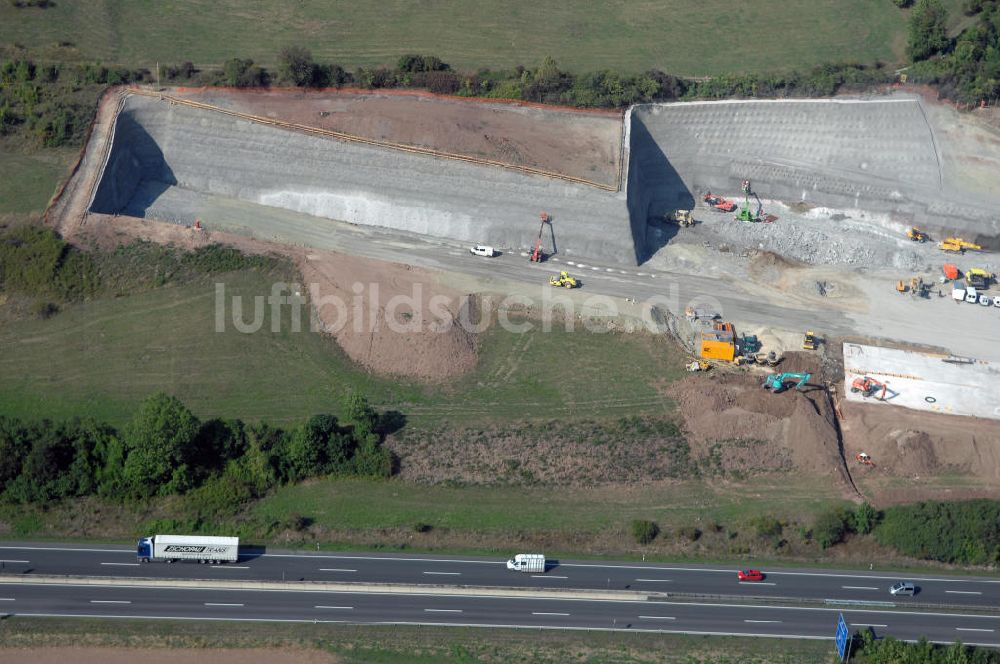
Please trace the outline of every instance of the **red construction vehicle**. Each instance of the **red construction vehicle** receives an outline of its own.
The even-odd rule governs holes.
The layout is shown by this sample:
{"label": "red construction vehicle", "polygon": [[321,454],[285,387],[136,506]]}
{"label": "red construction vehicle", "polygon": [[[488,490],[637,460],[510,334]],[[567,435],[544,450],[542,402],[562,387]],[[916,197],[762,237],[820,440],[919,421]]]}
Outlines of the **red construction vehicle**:
{"label": "red construction vehicle", "polygon": [[542,262],[546,257],[542,249],[542,237],[545,225],[551,221],[551,217],[545,212],[540,213],[540,227],[535,247],[530,256],[530,262]]}
{"label": "red construction vehicle", "polygon": [[714,209],[714,210],[724,212],[732,212],[737,208],[736,204],[732,201],[719,196],[715,196],[710,191],[703,196],[703,201]]}
{"label": "red construction vehicle", "polygon": [[871,456],[864,452],[859,452],[856,456],[856,461],[861,464],[870,466],[874,466]]}
{"label": "red construction vehicle", "polygon": [[879,400],[884,400],[888,389],[886,384],[868,376],[856,378],[852,383],[851,390],[852,393],[861,393],[864,398],[875,398]]}

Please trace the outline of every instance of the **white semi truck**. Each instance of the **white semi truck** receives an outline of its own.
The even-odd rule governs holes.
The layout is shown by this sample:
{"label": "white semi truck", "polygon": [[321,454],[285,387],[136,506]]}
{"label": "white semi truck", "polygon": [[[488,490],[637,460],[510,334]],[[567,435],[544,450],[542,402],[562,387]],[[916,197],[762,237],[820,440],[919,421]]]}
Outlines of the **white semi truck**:
{"label": "white semi truck", "polygon": [[220,564],[228,562],[236,562],[238,558],[239,537],[192,536],[178,535],[154,535],[137,540],[137,557],[140,562],[160,561],[169,563],[184,560],[210,564]]}
{"label": "white semi truck", "polygon": [[508,560],[506,565],[509,570],[536,573],[544,573],[546,570],[546,557],[542,554],[516,554],[513,559]]}

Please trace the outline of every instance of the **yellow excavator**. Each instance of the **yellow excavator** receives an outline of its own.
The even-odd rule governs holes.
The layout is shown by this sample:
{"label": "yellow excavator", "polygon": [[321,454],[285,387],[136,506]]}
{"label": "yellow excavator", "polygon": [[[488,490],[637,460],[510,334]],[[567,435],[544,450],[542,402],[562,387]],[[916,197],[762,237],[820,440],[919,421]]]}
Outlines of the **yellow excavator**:
{"label": "yellow excavator", "polygon": [[923,243],[927,241],[929,238],[928,234],[916,227],[910,227],[907,232],[907,237],[912,241]]}
{"label": "yellow excavator", "polygon": [[563,287],[569,289],[576,288],[578,284],[577,280],[565,271],[561,271],[559,275],[550,277],[549,284],[556,287]]}
{"label": "yellow excavator", "polygon": [[972,250],[977,251],[983,249],[980,245],[963,240],[965,239],[954,237],[947,237],[938,244],[938,248],[944,251],[954,253],[963,253],[967,250]]}
{"label": "yellow excavator", "polygon": [[816,350],[818,347],[818,339],[813,331],[807,331],[804,335],[802,343],[802,348],[805,350]]}

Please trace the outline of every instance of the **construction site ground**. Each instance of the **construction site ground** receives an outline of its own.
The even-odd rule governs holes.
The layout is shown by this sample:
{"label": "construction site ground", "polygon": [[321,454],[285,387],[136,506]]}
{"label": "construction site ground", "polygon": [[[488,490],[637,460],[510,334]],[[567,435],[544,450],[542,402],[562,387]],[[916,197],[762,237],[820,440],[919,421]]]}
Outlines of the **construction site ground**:
{"label": "construction site ground", "polygon": [[[525,250],[538,231],[537,217],[525,215],[522,228],[505,221],[507,233],[525,237],[492,260],[470,255],[467,243],[422,227],[421,231],[352,224],[206,191],[185,189],[182,182],[156,194],[146,219],[98,214],[83,215],[79,200],[61,202],[53,222],[71,238],[100,238],[109,243],[139,236],[182,244],[229,240],[251,250],[278,250],[296,255],[306,280],[326,281],[331,291],[344,293],[354,278],[375,279],[401,291],[417,281],[458,300],[465,296],[516,295],[527,298],[523,314],[544,317],[543,302],[553,294],[545,282],[552,272],[565,268],[581,279],[583,288],[557,295],[578,306],[581,319],[601,313],[588,296],[605,294],[619,311],[605,322],[617,329],[637,328],[650,303],[679,317],[688,305],[708,306],[735,324],[740,333],[757,334],[767,351],[798,351],[803,330],[814,330],[826,341],[819,353],[837,355],[836,339],[860,336],[882,343],[902,341],[942,352],[1000,362],[996,339],[1000,324],[1000,308],[960,305],[937,293],[936,279],[943,261],[995,270],[1000,264],[995,253],[946,256],[931,243],[913,244],[902,235],[910,219],[848,207],[836,208],[774,200],[761,190],[764,208],[778,218],[771,224],[733,222],[732,216],[696,206],[694,228],[680,229],[653,219],[649,231],[658,250],[640,265],[560,251],[543,264],[528,263]],[[984,446],[1000,438],[996,424],[967,417],[956,427],[936,424],[942,416],[840,401],[841,420],[822,385],[841,381],[813,360],[789,357],[782,371],[813,362],[819,385],[809,391],[775,395],[760,388],[761,374],[720,371],[685,379],[665,390],[678,404],[696,456],[719,458],[724,470],[763,474],[794,468],[806,474],[830,477],[846,496],[858,496],[856,488],[874,502],[896,498],[897,481],[919,474],[931,492],[960,476],[955,492],[996,495],[1000,458]],[[374,371],[442,381],[475,369],[475,339],[466,337],[400,342],[388,335],[382,352],[363,340],[337,339],[352,358]],[[337,127],[374,132],[380,139],[480,153],[486,148],[473,134],[450,143],[401,129],[402,111],[382,125],[359,112]],[[947,109],[935,109],[961,137],[941,148],[941,155],[962,154],[959,162],[976,173],[974,135],[992,135],[987,127],[959,118]],[[918,274],[934,285],[930,299],[897,294],[895,283]],[[93,181],[100,166],[102,147],[92,142],[76,180]],[[535,128],[521,136],[518,123],[507,123],[505,139],[515,146],[532,145]],[[321,251],[327,256],[350,255],[337,270],[309,265]],[[876,460],[857,483],[853,455],[863,449]],[[584,160],[566,169],[579,171],[580,163],[602,164],[601,140]],[[264,100],[253,112],[277,114],[283,104]],[[197,215],[206,230],[190,230],[182,220]],[[1000,147],[985,145],[983,161],[990,164]],[[175,214],[168,225],[155,221],[158,209]],[[549,166],[556,150],[528,160]],[[479,170],[485,190],[495,170]],[[378,108],[396,103],[396,96],[377,99]],[[715,192],[738,199],[736,187]],[[899,463],[902,456],[933,461]],[[96,138],[107,137],[107,127],[97,127]],[[244,98],[225,92],[227,104]],[[402,104],[438,103],[404,98]],[[364,108],[369,99],[346,105]]]}

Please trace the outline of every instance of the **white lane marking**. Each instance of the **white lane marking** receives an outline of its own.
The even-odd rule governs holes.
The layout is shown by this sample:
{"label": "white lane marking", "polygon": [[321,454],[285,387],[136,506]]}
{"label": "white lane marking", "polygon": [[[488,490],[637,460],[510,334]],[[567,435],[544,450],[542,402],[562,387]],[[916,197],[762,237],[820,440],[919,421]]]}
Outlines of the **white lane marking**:
{"label": "white lane marking", "polygon": [[532,612],[532,615],[541,616],[569,616],[572,614],[567,613],[551,612]]}
{"label": "white lane marking", "polygon": [[646,620],[675,620],[675,617],[661,616],[648,616],[640,615],[638,618]]}
{"label": "white lane marking", "polygon": [[[615,269],[611,268],[605,268],[606,272],[611,273],[615,272]],[[597,269],[596,267],[595,269]]]}
{"label": "white lane marking", "polygon": [[313,608],[320,609],[325,609],[348,610],[352,610],[355,608],[352,606],[339,606],[321,605],[317,605]]}
{"label": "white lane marking", "polygon": [[744,622],[746,623],[765,624],[780,623],[783,621],[775,620],[753,620],[745,619]]}
{"label": "white lane marking", "polygon": [[670,583],[674,580],[666,579],[656,579],[638,578],[634,580],[637,582],[657,582]]}
{"label": "white lane marking", "polygon": [[245,605],[241,603],[204,603],[205,606],[210,606],[231,607],[242,607]]}
{"label": "white lane marking", "polygon": [[449,613],[461,613],[464,611],[457,609],[424,609],[425,612]]}
{"label": "white lane marking", "polygon": [[742,585],[765,586],[774,586],[777,584],[773,582],[746,582],[740,581],[739,584]]}
{"label": "white lane marking", "polygon": [[22,564],[26,564],[30,562],[29,560],[24,560],[4,559],[0,559],[0,563],[9,563]]}
{"label": "white lane marking", "polygon": [[853,623],[853,622],[849,624],[854,627],[874,627],[885,628],[888,626],[885,624],[859,623]]}
{"label": "white lane marking", "polygon": [[532,575],[532,578],[536,578],[557,579],[568,579],[568,577],[567,576],[545,575]]}
{"label": "white lane marking", "polygon": [[217,565],[211,566],[217,569],[251,569],[247,566],[223,565]]}
{"label": "white lane marking", "polygon": [[75,552],[104,552],[124,554],[129,553],[134,556],[135,554],[135,548],[127,549],[98,549],[84,548],[62,547],[41,547],[19,546],[0,546],[0,550],[23,550],[46,551]]}
{"label": "white lane marking", "polygon": [[334,568],[320,568],[319,571],[330,572],[353,573],[358,571],[356,569]]}
{"label": "white lane marking", "polygon": [[90,603],[99,604],[131,604],[131,601],[123,600],[90,600]]}
{"label": "white lane marking", "polygon": [[423,574],[426,575],[461,575],[461,572],[450,572],[428,571],[424,571]]}
{"label": "white lane marking", "polygon": [[130,563],[108,562],[101,562],[100,565],[105,566],[140,566],[140,563]]}
{"label": "white lane marking", "polygon": [[15,598],[0,598],[0,601],[15,601]]}
{"label": "white lane marking", "polygon": [[876,587],[864,586],[840,586],[844,589],[859,590],[880,590]]}
{"label": "white lane marking", "polygon": [[964,591],[946,590],[945,593],[952,594],[976,595],[982,595],[982,592],[978,591]]}
{"label": "white lane marking", "polygon": [[978,632],[994,632],[994,629],[974,628],[967,628],[957,627],[955,628],[957,631]]}

